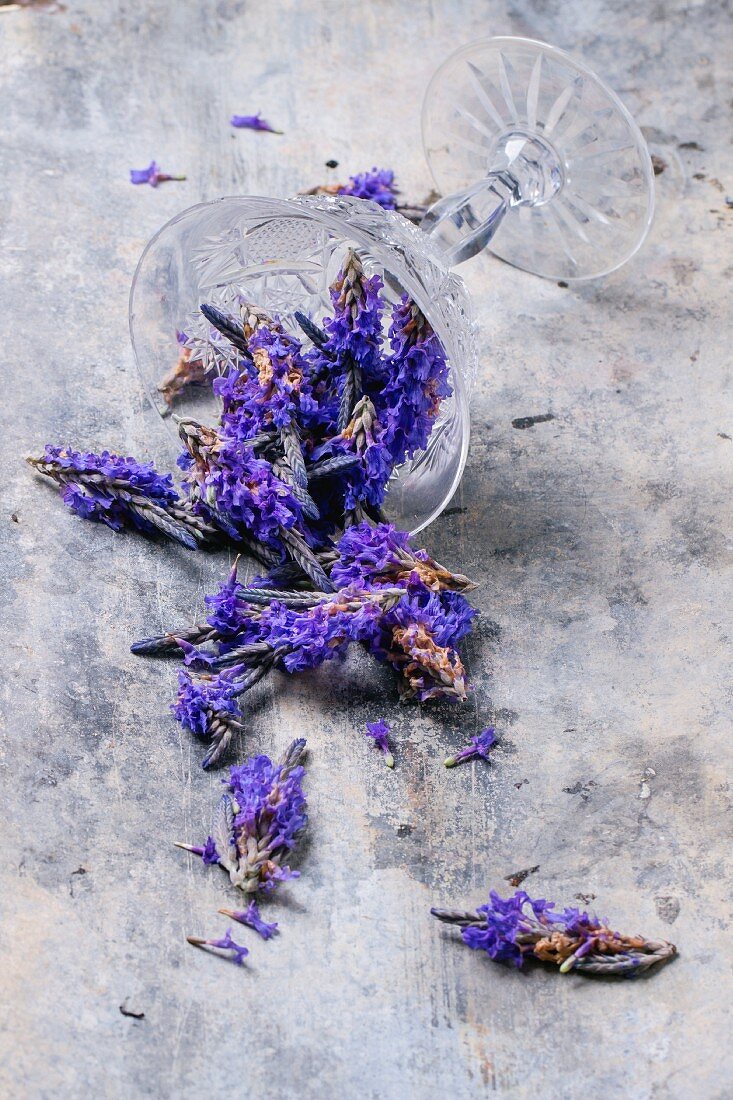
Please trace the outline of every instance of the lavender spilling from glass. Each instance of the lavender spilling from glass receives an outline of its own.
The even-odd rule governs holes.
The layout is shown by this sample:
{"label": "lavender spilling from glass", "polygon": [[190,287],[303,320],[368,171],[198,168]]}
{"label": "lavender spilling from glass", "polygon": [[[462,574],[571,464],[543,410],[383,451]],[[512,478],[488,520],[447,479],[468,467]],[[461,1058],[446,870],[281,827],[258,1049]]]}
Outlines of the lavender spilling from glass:
{"label": "lavender spilling from glass", "polygon": [[649,941],[640,936],[627,936],[611,930],[606,922],[575,908],[556,909],[554,903],[531,898],[519,889],[513,896],[503,899],[492,890],[489,902],[473,913],[432,908],[431,912],[438,920],[459,927],[464,944],[475,950],[484,950],[493,960],[520,967],[530,958],[557,966],[562,974],[574,970],[587,974],[635,976],[676,956],[676,946],[666,941]]}
{"label": "lavender spilling from glass", "polygon": [[251,554],[268,570],[265,576],[243,586],[235,569],[218,593],[207,598],[207,621],[133,644],[135,654],[184,656],[174,714],[180,722],[208,743],[204,767],[219,762],[235,733],[243,728],[242,697],[274,668],[293,673],[342,657],[355,641],[397,671],[403,699],[466,699],[465,671],[457,647],[476,615],[462,594],[473,586],[467,577],[445,569],[384,520],[382,509],[394,468],[424,449],[443,400],[451,394],[444,349],[419,308],[406,296],[390,306],[380,276],[367,274],[357,254],[350,249],[330,290],[332,313],[317,323],[296,313],[303,340],[286,331],[278,320],[245,302],[239,318],[202,305],[207,322],[225,337],[231,351],[225,371],[211,382],[223,408],[215,428],[184,418],[178,425],[184,449],[178,463],[184,474],[183,493],[151,466],[104,452],[100,456],[51,447],[31,464],[62,487],[65,502],[76,514],[120,530],[126,527],[171,538],[191,549],[228,545]]}

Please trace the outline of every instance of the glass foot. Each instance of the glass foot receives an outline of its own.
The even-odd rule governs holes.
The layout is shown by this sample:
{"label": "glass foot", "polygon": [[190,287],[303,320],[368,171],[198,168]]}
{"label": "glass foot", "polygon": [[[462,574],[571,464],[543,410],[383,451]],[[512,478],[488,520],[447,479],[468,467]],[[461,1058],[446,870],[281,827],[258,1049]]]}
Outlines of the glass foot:
{"label": "glass foot", "polygon": [[445,197],[474,191],[478,183],[497,173],[515,173],[523,187],[522,200],[506,204],[495,236],[490,235],[489,249],[509,264],[546,278],[569,281],[604,276],[622,265],[639,249],[651,225],[654,205],[653,169],[643,135],[622,102],[592,72],[559,49],[527,39],[504,37],[471,44],[452,55],[434,74],[424,100],[422,123],[425,152],[436,185]]}

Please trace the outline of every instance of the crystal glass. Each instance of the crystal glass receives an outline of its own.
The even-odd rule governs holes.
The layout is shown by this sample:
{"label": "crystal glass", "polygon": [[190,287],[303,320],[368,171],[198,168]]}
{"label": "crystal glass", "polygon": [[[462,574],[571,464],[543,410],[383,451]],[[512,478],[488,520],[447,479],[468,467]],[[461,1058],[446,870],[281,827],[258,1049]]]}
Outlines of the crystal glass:
{"label": "crystal glass", "polygon": [[[232,350],[226,339],[213,330],[198,310],[207,302],[239,317],[242,301],[255,304],[279,316],[285,328],[303,338],[292,314],[299,309],[316,322],[332,309],[328,289],[337,276],[348,248],[358,250],[368,274],[379,273],[385,282],[384,296],[395,302],[406,292],[426,315],[447,353],[453,396],[443,402],[426,450],[394,472],[384,510],[400,528],[417,533],[435,518],[455,492],[465,465],[469,440],[469,399],[476,368],[475,331],[463,282],[449,268],[429,237],[400,215],[365,200],[320,195],[289,200],[235,196],[192,207],[168,222],[149,243],[135,272],[130,299],[131,338],[140,373],[151,402],[164,417],[168,410],[158,387],[178,356],[176,333],[185,333],[187,344],[216,371],[225,367]],[[216,401],[209,387],[191,387],[176,403],[176,412],[209,422],[216,417]],[[175,436],[175,426],[164,420]]]}
{"label": "crystal glass", "polygon": [[[423,104],[423,137],[427,161],[443,198],[428,210],[419,229],[398,214],[364,200],[327,196],[283,200],[234,196],[190,208],[166,224],[148,244],[135,272],[130,299],[130,329],[136,360],[150,400],[164,418],[168,411],[158,387],[177,359],[176,332],[194,355],[216,371],[226,366],[232,349],[199,313],[206,302],[238,317],[245,301],[278,315],[285,327],[303,337],[292,315],[297,309],[317,322],[331,309],[328,288],[337,276],[348,247],[357,249],[368,274],[379,273],[392,302],[406,292],[425,314],[446,350],[453,394],[442,406],[425,451],[394,472],[384,510],[400,528],[417,533],[446,507],[461,479],[469,444],[469,401],[477,363],[475,332],[465,288],[451,268],[487,247],[505,261],[543,277],[566,280],[591,278],[615,270],[640,248],[653,214],[653,171],[643,137],[619,99],[583,66],[558,49],[525,39],[495,38],[469,45],[451,56],[433,76]],[[209,386],[189,389],[177,402],[176,411],[206,421],[215,418],[215,398]]]}

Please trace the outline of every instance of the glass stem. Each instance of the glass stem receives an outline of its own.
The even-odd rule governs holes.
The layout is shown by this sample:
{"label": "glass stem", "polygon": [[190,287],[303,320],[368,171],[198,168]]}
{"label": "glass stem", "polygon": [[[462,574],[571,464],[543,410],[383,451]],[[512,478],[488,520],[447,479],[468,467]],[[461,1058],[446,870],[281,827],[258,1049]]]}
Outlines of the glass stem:
{"label": "glass stem", "polygon": [[513,129],[504,135],[492,158],[492,167],[484,177],[464,190],[441,199],[427,210],[420,227],[435,238],[444,249],[448,263],[452,266],[462,263],[484,249],[490,242],[509,210],[516,206],[536,206],[551,201],[564,185],[564,167],[554,148],[540,136]]}
{"label": "glass stem", "polygon": [[449,265],[454,266],[469,259],[485,248],[493,237],[510,208],[523,202],[519,181],[507,169],[493,172],[465,190],[440,199],[428,209],[420,224],[420,228],[436,239],[445,253]]}

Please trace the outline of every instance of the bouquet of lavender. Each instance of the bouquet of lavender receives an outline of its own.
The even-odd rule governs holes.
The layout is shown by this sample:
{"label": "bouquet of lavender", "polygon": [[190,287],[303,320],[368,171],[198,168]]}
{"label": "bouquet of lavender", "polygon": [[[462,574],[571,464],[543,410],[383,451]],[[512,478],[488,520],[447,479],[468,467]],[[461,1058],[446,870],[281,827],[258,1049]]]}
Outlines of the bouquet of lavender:
{"label": "bouquet of lavender", "polygon": [[458,926],[465,945],[476,950],[483,950],[494,960],[521,967],[527,957],[556,965],[562,974],[572,970],[588,974],[607,974],[633,976],[674,957],[677,948],[666,941],[649,941],[640,936],[626,936],[611,930],[605,921],[574,908],[557,910],[553,903],[540,899],[534,900],[520,890],[505,900],[491,890],[489,903],[473,913],[432,908],[431,914],[441,921]]}
{"label": "bouquet of lavender", "polygon": [[[185,497],[174,488],[171,477],[128,458],[52,448],[31,464],[62,487],[65,501],[78,515],[113,526],[166,535],[190,548],[227,545],[253,554],[269,571],[246,586],[238,582],[236,565],[220,591],[206,599],[209,615],[204,623],[134,643],[133,652],[143,655],[173,654],[184,657],[174,714],[181,723],[209,743],[203,766],[218,762],[243,721],[242,696],[275,667],[292,674],[342,656],[354,641],[397,670],[403,699],[466,699],[465,671],[456,647],[476,614],[462,595],[472,583],[409,545],[408,537],[384,521],[382,506],[393,469],[425,447],[442,400],[451,393],[444,350],[419,308],[406,297],[389,308],[379,275],[367,276],[359,257],[351,250],[330,290],[332,313],[320,326],[296,312],[303,342],[258,308],[245,303],[240,319],[202,305],[207,321],[232,347],[225,371],[212,382],[223,408],[215,428],[187,419],[179,422]],[[171,388],[201,381],[188,356]]]}

